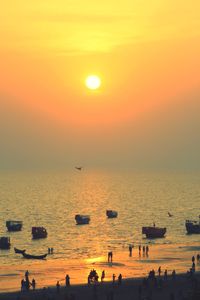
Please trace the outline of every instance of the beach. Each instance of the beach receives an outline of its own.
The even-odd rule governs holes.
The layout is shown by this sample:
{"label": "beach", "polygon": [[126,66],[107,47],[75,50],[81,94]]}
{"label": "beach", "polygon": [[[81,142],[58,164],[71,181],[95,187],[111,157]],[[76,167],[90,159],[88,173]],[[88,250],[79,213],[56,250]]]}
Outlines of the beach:
{"label": "beach", "polygon": [[175,299],[184,300],[197,300],[200,294],[200,275],[199,273],[190,278],[186,274],[177,275],[174,280],[170,275],[166,281],[162,277],[163,282],[162,287],[156,286],[152,280],[148,280],[148,286],[143,286],[143,279],[134,279],[122,280],[122,284],[118,286],[117,281],[114,285],[112,282],[100,283],[93,285],[76,285],[61,288],[59,292],[53,287],[38,290],[34,291],[24,292],[4,293],[0,294],[0,299],[5,300],[38,300],[42,299],[55,300],[95,300],[99,299],[106,300],[158,300],[171,300]]}
{"label": "beach", "polygon": [[[140,255],[137,247],[133,248],[132,256],[129,255],[128,248],[121,252],[113,252],[113,263],[107,263],[107,256],[87,259],[80,261],[78,267],[78,262],[66,260],[51,261],[45,260],[40,262],[28,261],[26,267],[29,272],[30,282],[34,277],[36,281],[36,291],[29,290],[29,291],[20,292],[21,286],[21,280],[24,276],[26,269],[21,268],[18,265],[18,276],[12,276],[14,274],[10,272],[10,276],[1,276],[0,292],[1,291],[0,299],[68,299],[66,294],[75,294],[77,299],[107,299],[107,294],[114,292],[114,299],[139,299],[138,293],[139,287],[142,283],[144,278],[147,278],[150,270],[155,270],[155,274],[158,279],[158,269],[161,265],[161,278],[163,278],[164,272],[167,269],[167,280],[163,280],[163,288],[154,287],[154,283],[150,281],[149,288],[142,288],[144,294],[141,299],[145,299],[148,293],[153,293],[153,299],[160,299],[162,294],[162,299],[168,299],[171,292],[178,294],[181,290],[187,295],[193,290],[193,280],[189,279],[186,274],[192,265],[192,255],[196,257],[199,252],[199,245],[149,245],[149,256],[142,252]],[[87,278],[89,273],[92,268],[96,270],[99,276],[99,282],[88,287],[87,282]],[[200,263],[195,258],[196,268],[196,277],[199,281]],[[65,275],[69,273],[71,286],[67,288],[65,286]],[[105,281],[101,284],[100,279],[103,269],[105,272]],[[117,282],[120,272],[122,275],[122,284],[120,287]],[[59,281],[61,290],[59,294],[56,291],[56,282]],[[176,269],[176,280],[172,279],[172,271]],[[112,282],[112,277],[115,273],[116,280],[113,286]],[[99,298],[93,298],[96,289]]]}

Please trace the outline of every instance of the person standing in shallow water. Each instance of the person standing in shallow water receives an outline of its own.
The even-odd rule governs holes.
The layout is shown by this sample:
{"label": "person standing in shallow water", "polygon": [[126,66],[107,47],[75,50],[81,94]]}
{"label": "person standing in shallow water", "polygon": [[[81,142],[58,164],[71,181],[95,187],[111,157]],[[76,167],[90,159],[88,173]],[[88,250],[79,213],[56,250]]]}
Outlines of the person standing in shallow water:
{"label": "person standing in shallow water", "polygon": [[132,250],[133,246],[131,245],[129,245],[129,256],[132,257]]}

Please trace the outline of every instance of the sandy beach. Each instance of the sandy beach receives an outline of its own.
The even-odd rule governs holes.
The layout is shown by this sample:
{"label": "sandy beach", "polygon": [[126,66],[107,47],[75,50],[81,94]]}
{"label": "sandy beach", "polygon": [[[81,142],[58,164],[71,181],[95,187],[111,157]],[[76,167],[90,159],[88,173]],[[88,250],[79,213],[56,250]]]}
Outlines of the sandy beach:
{"label": "sandy beach", "polygon": [[[199,253],[199,247],[197,243],[196,245],[150,245],[149,255],[143,254],[139,255],[137,246],[133,250],[132,257],[129,256],[128,250],[114,253],[113,259],[113,263],[107,263],[107,256],[87,259],[77,262],[66,260],[48,260],[41,262],[27,261],[27,270],[29,270],[30,282],[34,277],[36,281],[36,290],[20,291],[21,280],[24,276],[25,269],[20,269],[20,265],[17,266],[18,270],[18,276],[11,270],[10,276],[1,276],[0,295],[0,299],[18,300],[35,299],[72,299],[111,299],[147,299],[152,300],[163,299],[193,299],[192,296],[195,286],[199,280],[200,276],[199,272],[200,268],[200,263],[195,260],[196,264],[196,272],[194,277],[190,278],[186,273],[191,267],[192,263],[191,258]],[[100,279],[102,270],[105,270],[105,280],[103,283],[99,282],[88,286],[87,281],[87,277],[91,269],[96,269]],[[152,279],[148,280],[148,285],[145,287],[143,280],[148,277],[148,272],[154,268],[157,284]],[[70,274],[70,280],[71,286],[66,288],[65,285],[65,275]],[[122,275],[122,285],[118,285],[117,279],[120,272]],[[58,280],[60,284],[60,292],[58,293],[56,289],[56,283]],[[175,281],[172,277],[172,271],[176,269],[176,276]],[[162,270],[161,277],[158,276],[158,269],[160,265]],[[114,284],[112,282],[112,275],[116,274],[116,280]],[[164,272],[167,268],[167,280],[164,279]],[[140,296],[139,294],[139,286],[143,288]],[[158,283],[162,277],[162,284]]]}
{"label": "sandy beach", "polygon": [[5,300],[33,300],[37,299],[60,300],[95,300],[99,299],[112,300],[135,300],[173,300],[177,299],[182,300],[195,300],[199,299],[200,293],[200,274],[196,273],[191,279],[186,274],[177,275],[175,279],[169,276],[167,280],[163,280],[162,287],[155,285],[152,280],[148,280],[148,285],[144,287],[142,279],[132,279],[122,280],[122,284],[120,286],[116,281],[115,285],[111,282],[98,283],[95,285],[75,285],[68,287],[61,287],[59,292],[53,287],[33,291],[25,292],[4,293],[0,294],[0,299]]}

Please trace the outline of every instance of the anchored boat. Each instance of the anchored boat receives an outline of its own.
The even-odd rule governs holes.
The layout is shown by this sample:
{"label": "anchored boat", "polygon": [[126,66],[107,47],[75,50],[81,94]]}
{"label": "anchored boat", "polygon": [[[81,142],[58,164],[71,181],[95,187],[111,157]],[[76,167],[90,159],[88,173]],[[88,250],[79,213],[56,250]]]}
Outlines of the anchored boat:
{"label": "anchored boat", "polygon": [[199,223],[198,221],[186,220],[185,224],[186,228],[188,234],[200,234],[200,215],[199,218]]}
{"label": "anchored boat", "polygon": [[116,218],[118,216],[118,212],[113,210],[106,210],[106,214],[108,218]]}
{"label": "anchored boat", "polygon": [[166,232],[166,228],[161,228],[154,226],[150,227],[152,226],[148,227],[142,227],[142,234],[145,234],[147,238],[151,238],[149,239],[156,238],[160,238],[164,237],[164,236]]}
{"label": "anchored boat", "polygon": [[9,232],[10,231],[21,231],[23,224],[23,222],[22,221],[18,221],[8,220],[10,221],[6,221],[6,226]]}
{"label": "anchored boat", "polygon": [[33,239],[37,239],[46,238],[48,234],[46,229],[43,227],[32,227],[32,237]]}
{"label": "anchored boat", "polygon": [[8,237],[0,237],[0,249],[10,249],[11,243],[10,242],[10,238]]}
{"label": "anchored boat", "polygon": [[90,220],[90,216],[88,215],[82,215],[79,214],[75,215],[75,219],[78,226],[79,225],[89,224]]}

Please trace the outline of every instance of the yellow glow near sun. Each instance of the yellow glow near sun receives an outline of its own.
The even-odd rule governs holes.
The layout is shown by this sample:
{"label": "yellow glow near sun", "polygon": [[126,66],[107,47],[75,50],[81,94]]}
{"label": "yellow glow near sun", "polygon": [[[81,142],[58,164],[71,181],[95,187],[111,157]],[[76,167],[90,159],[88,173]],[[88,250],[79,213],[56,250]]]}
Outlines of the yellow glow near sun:
{"label": "yellow glow near sun", "polygon": [[88,89],[95,90],[99,88],[101,84],[101,79],[96,75],[90,75],[86,78],[85,83]]}

